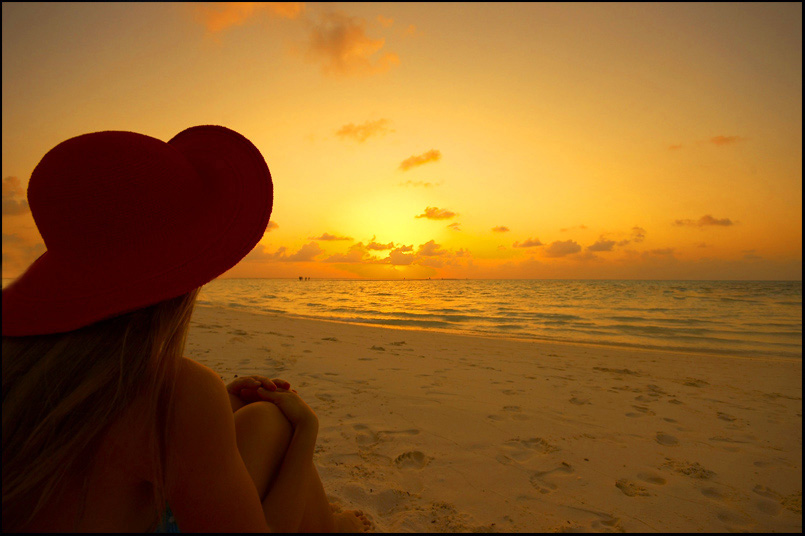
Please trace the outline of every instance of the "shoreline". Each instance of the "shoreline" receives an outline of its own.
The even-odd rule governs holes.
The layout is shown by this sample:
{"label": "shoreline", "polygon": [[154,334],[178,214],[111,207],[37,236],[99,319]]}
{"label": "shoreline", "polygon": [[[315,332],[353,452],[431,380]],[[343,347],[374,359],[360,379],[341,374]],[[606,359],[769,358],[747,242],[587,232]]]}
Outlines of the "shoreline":
{"label": "shoreline", "polygon": [[197,305],[185,354],[217,371],[226,382],[236,375],[260,374],[287,379],[320,417],[320,431],[314,459],[330,500],[343,508],[367,511],[379,532],[707,531],[801,531],[802,360],[779,358],[743,358],[569,343],[529,341],[352,324]]}
{"label": "shoreline", "polygon": [[363,326],[372,328],[430,333],[482,338],[496,340],[507,340],[530,343],[560,344],[590,346],[596,348],[620,348],[641,351],[652,351],[670,353],[680,353],[710,357],[727,357],[737,359],[802,360],[802,355],[797,356],[765,355],[759,352],[742,352],[738,355],[733,355],[736,350],[716,350],[692,349],[681,347],[643,346],[631,343],[610,341],[576,341],[561,339],[555,339],[536,336],[520,336],[506,333],[467,331],[430,327],[407,326],[366,322],[357,322],[334,318],[307,316],[291,313],[259,310],[208,304],[195,304],[197,308],[219,309],[250,314],[315,322],[335,323],[359,327]]}

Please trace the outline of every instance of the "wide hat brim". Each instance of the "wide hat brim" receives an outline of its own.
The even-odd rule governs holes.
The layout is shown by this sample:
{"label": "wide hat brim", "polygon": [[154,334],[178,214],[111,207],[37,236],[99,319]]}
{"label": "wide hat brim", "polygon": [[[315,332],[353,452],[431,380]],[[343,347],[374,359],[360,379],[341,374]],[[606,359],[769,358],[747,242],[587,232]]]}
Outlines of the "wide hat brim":
{"label": "wide hat brim", "polygon": [[[25,336],[67,332],[115,316],[182,295],[209,282],[233,267],[252,250],[265,233],[273,205],[273,184],[267,164],[258,149],[245,137],[225,127],[207,125],[188,128],[168,141],[169,151],[178,153],[192,169],[189,184],[181,185],[182,197],[176,200],[176,217],[165,218],[163,223],[129,248],[119,248],[123,253],[104,254],[98,251],[81,257],[50,247],[18,278],[2,291],[2,336]],[[138,210],[148,218],[149,203],[136,207],[120,207],[127,211]]]}

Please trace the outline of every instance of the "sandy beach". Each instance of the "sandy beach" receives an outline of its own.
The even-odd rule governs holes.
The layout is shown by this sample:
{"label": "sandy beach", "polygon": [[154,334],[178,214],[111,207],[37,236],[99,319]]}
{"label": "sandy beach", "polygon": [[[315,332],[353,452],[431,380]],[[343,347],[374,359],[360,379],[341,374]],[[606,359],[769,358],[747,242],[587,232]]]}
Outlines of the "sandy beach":
{"label": "sandy beach", "polygon": [[196,306],[185,355],[216,370],[226,382],[236,375],[259,374],[286,379],[320,416],[320,431],[315,460],[331,502],[345,509],[361,509],[371,516],[378,532],[704,532],[715,531],[800,532],[802,527],[802,360],[770,358],[743,358],[601,346],[514,340],[366,326]]}

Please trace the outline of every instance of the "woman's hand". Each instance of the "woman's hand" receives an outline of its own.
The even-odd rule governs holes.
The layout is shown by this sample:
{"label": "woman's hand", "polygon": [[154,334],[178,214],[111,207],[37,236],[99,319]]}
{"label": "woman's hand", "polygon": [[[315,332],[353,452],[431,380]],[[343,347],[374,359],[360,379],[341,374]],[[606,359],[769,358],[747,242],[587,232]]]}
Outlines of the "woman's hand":
{"label": "woman's hand", "polygon": [[257,390],[260,399],[274,403],[282,412],[295,429],[308,428],[318,432],[318,419],[313,411],[301,398],[295,390],[290,390],[281,387],[274,390],[270,390],[260,387]]}
{"label": "woman's hand", "polygon": [[242,376],[235,379],[226,386],[227,391],[245,404],[252,402],[263,400],[258,393],[259,388],[269,391],[274,391],[279,388],[284,389],[290,389],[290,383],[281,379],[269,379],[263,376],[255,375],[249,376]]}

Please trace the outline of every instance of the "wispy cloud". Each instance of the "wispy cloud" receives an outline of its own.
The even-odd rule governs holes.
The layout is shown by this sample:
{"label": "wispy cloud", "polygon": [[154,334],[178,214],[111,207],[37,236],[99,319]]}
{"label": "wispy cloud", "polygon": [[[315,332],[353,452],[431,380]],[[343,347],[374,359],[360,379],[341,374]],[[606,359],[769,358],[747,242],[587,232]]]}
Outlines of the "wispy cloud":
{"label": "wispy cloud", "polygon": [[197,16],[209,33],[217,33],[234,26],[242,25],[260,13],[265,13],[275,17],[291,19],[297,18],[304,10],[305,2],[211,2],[209,3],[200,3],[195,6]]}
{"label": "wispy cloud", "polygon": [[517,241],[513,245],[513,247],[518,248],[526,248],[535,247],[543,245],[539,239],[534,238],[534,239],[530,238],[522,242]]}
{"label": "wispy cloud", "polygon": [[697,227],[714,226],[731,226],[735,224],[730,218],[724,218],[718,219],[708,214],[703,216],[699,220],[685,219],[678,219],[674,221],[674,226],[693,226]]}
{"label": "wispy cloud", "polygon": [[377,18],[378,22],[385,28],[387,28],[394,24],[394,19],[392,18],[387,18],[381,15],[378,15]]}
{"label": "wispy cloud", "polygon": [[270,232],[273,230],[278,228],[280,226],[275,222],[270,220],[267,226],[266,231],[266,232]]}
{"label": "wispy cloud", "polygon": [[26,193],[22,186],[19,178],[14,176],[10,176],[2,179],[2,216],[9,216],[25,214],[30,212],[30,208],[26,199]]}
{"label": "wispy cloud", "polygon": [[317,237],[308,237],[312,240],[331,241],[352,240],[352,237],[342,236],[333,235],[325,232],[321,235]]}
{"label": "wispy cloud", "polygon": [[495,226],[497,227],[493,227],[492,230],[493,232],[500,233],[509,232],[510,230],[508,227],[504,226]]}
{"label": "wispy cloud", "polygon": [[587,226],[583,224],[580,225],[571,227],[563,228],[560,229],[560,232],[565,232],[573,230],[586,230]]}
{"label": "wispy cloud", "polygon": [[412,156],[402,161],[399,167],[403,171],[432,162],[435,162],[441,159],[441,154],[439,150],[432,149],[431,150],[419,155]]}
{"label": "wispy cloud", "polygon": [[631,236],[631,240],[637,243],[643,242],[645,238],[646,234],[646,230],[638,226],[634,226],[631,230],[632,235]]}
{"label": "wispy cloud", "polygon": [[673,144],[668,147],[669,150],[678,150],[682,148],[684,146],[681,144]]}
{"label": "wispy cloud", "polygon": [[457,231],[461,231],[460,225],[462,225],[458,222],[455,222],[448,225],[447,224],[447,228],[449,228],[452,230]]}
{"label": "wispy cloud", "polygon": [[581,246],[573,240],[569,240],[565,241],[556,241],[545,247],[544,250],[545,255],[549,257],[561,257],[581,251]]}
{"label": "wispy cloud", "polygon": [[414,217],[417,218],[425,218],[429,219],[438,220],[449,219],[454,217],[458,214],[446,209],[440,209],[436,207],[426,207],[425,211],[421,214]]}
{"label": "wispy cloud", "polygon": [[368,121],[359,125],[350,123],[341,127],[335,134],[345,139],[349,138],[361,142],[366,141],[369,137],[383,135],[389,132],[388,125],[391,122],[387,119],[381,119],[374,121]]}
{"label": "wispy cloud", "polygon": [[733,144],[741,141],[745,141],[746,138],[739,136],[726,136],[721,135],[710,138],[710,142],[718,146]]}
{"label": "wispy cloud", "polygon": [[399,183],[399,187],[400,186],[423,187],[428,188],[440,185],[442,183],[434,183],[422,181],[415,181],[409,180],[404,182]]}
{"label": "wispy cloud", "polygon": [[385,38],[373,39],[366,34],[366,23],[363,19],[336,12],[322,13],[320,21],[311,24],[307,53],[309,58],[321,63],[323,72],[330,75],[360,75],[382,73],[400,62],[398,54],[386,52],[375,58],[384,46]]}

